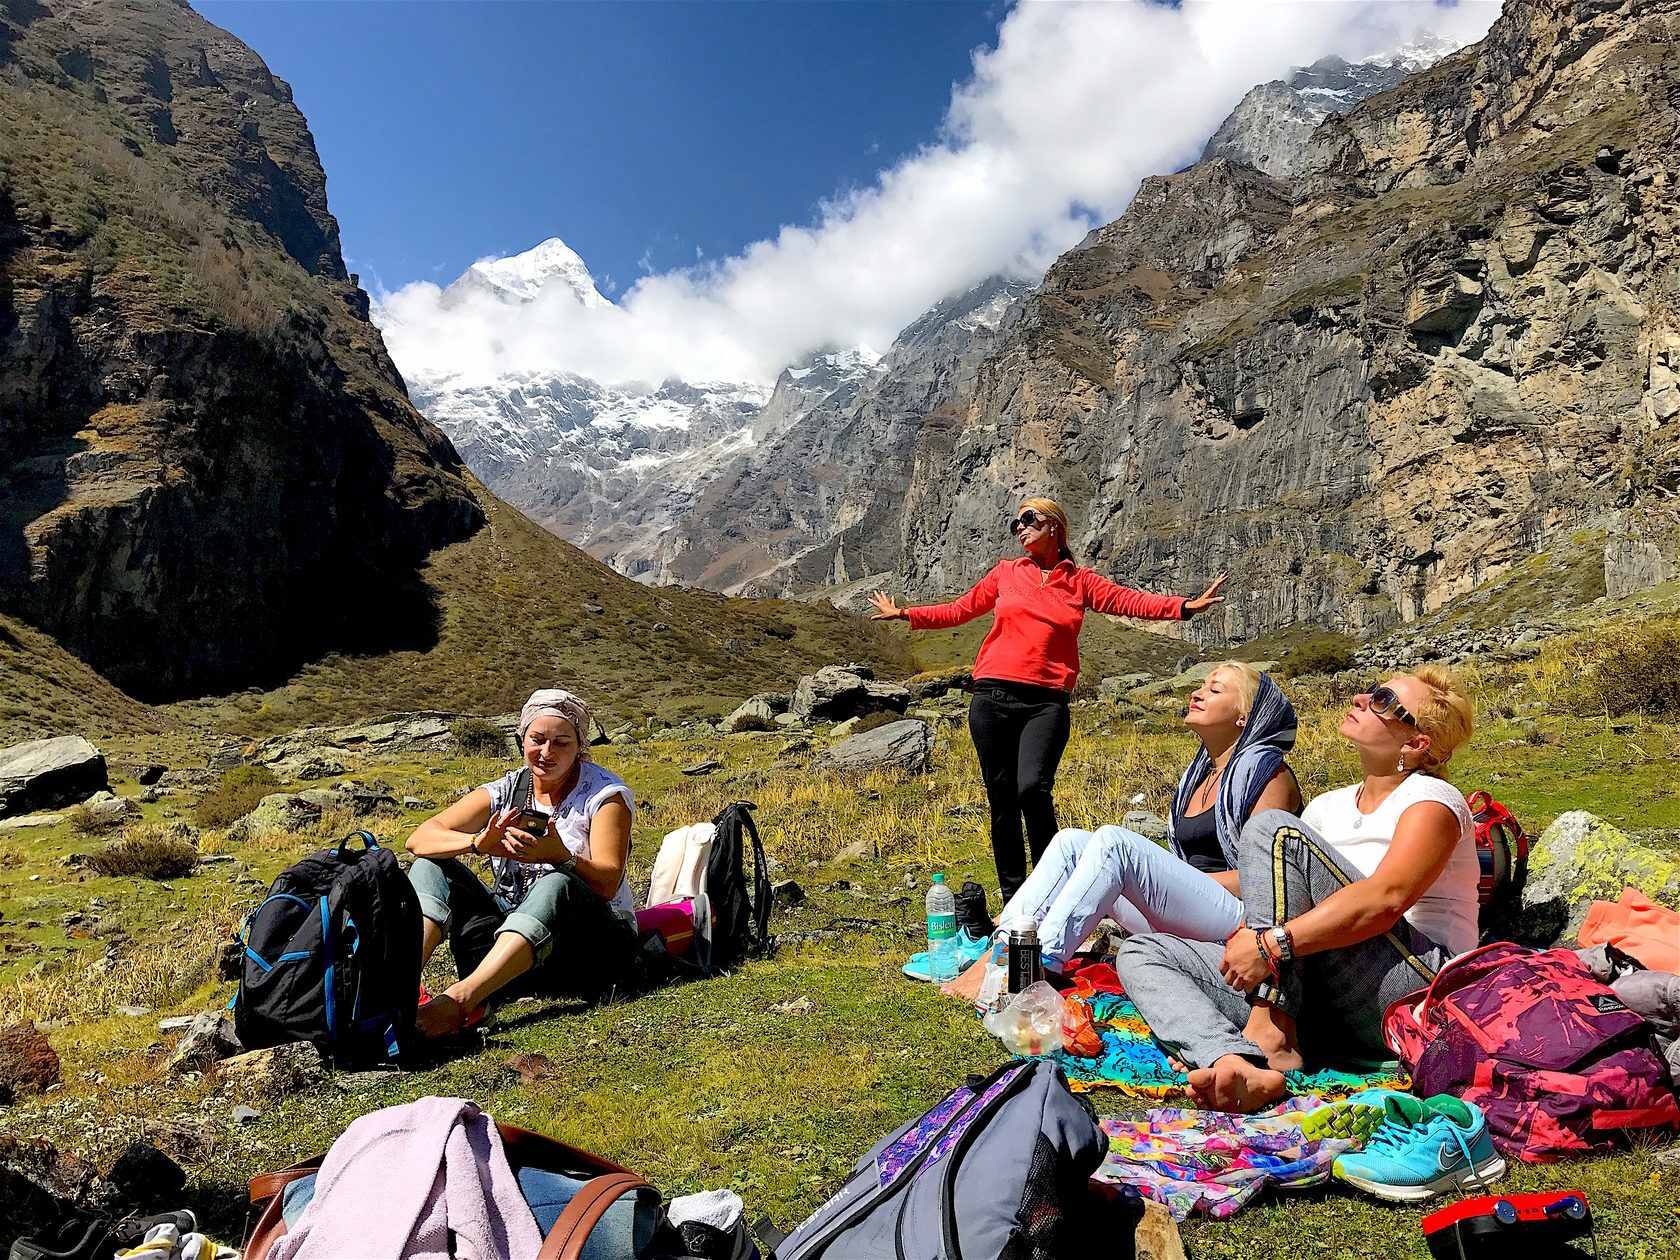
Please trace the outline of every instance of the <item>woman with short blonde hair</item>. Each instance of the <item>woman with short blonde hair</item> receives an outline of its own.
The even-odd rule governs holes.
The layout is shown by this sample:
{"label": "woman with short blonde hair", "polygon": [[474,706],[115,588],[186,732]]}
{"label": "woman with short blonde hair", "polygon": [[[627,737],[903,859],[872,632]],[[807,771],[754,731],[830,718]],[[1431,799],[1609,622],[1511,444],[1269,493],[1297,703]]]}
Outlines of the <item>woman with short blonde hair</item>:
{"label": "woman with short blonde hair", "polygon": [[1036,862],[1057,830],[1053,799],[1054,777],[1071,731],[1067,702],[1079,675],[1078,637],[1086,610],[1146,619],[1183,620],[1221,604],[1224,573],[1195,598],[1151,595],[1123,587],[1076,562],[1070,549],[1068,516],[1054,500],[1036,497],[1024,500],[1009,526],[1025,554],[999,562],[969,593],[947,604],[902,609],[882,591],[873,596],[876,620],[905,619],[916,629],[950,628],[992,612],[995,620],[976,657],[969,722],[990,806],[992,846],[1002,895],[1007,902],[1027,877],[1021,825],[1025,817],[1027,847]]}

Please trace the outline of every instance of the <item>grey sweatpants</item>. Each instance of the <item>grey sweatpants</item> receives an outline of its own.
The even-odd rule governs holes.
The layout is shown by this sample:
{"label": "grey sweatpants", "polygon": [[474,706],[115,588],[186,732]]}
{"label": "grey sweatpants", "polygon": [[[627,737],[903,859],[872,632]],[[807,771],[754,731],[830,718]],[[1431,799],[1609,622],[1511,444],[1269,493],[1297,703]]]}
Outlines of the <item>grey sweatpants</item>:
{"label": "grey sweatpants", "polygon": [[[1273,1002],[1296,1020],[1303,1054],[1309,1059],[1372,1060],[1392,1058],[1382,1038],[1381,1021],[1389,1003],[1428,985],[1450,954],[1402,919],[1389,931],[1347,948],[1308,955],[1286,968]],[[1249,996],[1232,988],[1219,973],[1224,942],[1193,942],[1154,932],[1130,938],[1120,949],[1115,965],[1122,983],[1161,1044],[1191,1066],[1204,1067],[1231,1053],[1262,1064],[1266,1056],[1243,1033],[1252,1008]],[[1254,816],[1243,829],[1238,857],[1240,894],[1248,927],[1265,927],[1296,917],[1362,876],[1298,818],[1274,809]]]}

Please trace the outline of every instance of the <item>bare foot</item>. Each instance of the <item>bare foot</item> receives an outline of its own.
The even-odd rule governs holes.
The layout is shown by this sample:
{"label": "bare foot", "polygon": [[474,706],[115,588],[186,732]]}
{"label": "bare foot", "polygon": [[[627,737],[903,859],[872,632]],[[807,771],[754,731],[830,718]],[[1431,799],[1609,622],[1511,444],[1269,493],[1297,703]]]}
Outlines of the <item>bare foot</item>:
{"label": "bare foot", "polygon": [[455,998],[444,992],[433,996],[431,1001],[419,1007],[416,1017],[416,1027],[424,1038],[443,1038],[459,1032],[465,1022],[466,1011]]}
{"label": "bare foot", "polygon": [[1244,1030],[1245,1037],[1256,1045],[1266,1057],[1269,1067],[1278,1072],[1299,1071],[1304,1067],[1304,1059],[1296,1045],[1294,1021],[1268,1003],[1256,1002],[1252,1008],[1250,1017]]}
{"label": "bare foot", "polygon": [[1169,1064],[1172,1069],[1180,1074],[1186,1074],[1189,1070],[1186,1064],[1176,1057],[1169,1054],[1166,1056]]}
{"label": "bare foot", "polygon": [[1260,1067],[1237,1055],[1225,1055],[1210,1067],[1191,1071],[1188,1089],[1202,1108],[1249,1114],[1283,1098],[1288,1090],[1281,1071]]}

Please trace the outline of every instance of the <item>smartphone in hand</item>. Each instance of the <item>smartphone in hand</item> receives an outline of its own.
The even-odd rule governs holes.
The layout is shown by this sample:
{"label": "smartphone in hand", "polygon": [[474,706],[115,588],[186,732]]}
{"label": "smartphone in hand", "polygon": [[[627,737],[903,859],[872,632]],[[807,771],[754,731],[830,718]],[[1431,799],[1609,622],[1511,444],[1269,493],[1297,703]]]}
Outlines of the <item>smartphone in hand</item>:
{"label": "smartphone in hand", "polygon": [[521,809],[519,815],[514,824],[521,830],[535,837],[540,837],[546,835],[552,818],[547,813],[530,809]]}

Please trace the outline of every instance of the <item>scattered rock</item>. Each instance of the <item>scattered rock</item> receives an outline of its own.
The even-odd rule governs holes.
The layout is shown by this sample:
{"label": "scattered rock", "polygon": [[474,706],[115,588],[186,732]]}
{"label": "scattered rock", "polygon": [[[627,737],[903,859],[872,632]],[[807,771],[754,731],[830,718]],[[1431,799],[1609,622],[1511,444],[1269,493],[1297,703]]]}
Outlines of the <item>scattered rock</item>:
{"label": "scattered rock", "polygon": [[54,827],[65,821],[65,815],[58,813],[39,813],[29,815],[0,819],[0,834],[12,831],[20,831],[29,829]]}
{"label": "scattered rock", "polygon": [[815,1011],[815,1005],[808,997],[802,996],[796,999],[775,1004],[772,1008],[774,1012],[784,1015],[804,1015]]}
{"label": "scattered rock", "polygon": [[906,872],[902,880],[903,887],[907,889],[913,889],[917,887],[919,882],[917,875],[913,872]]}
{"label": "scattered rock", "polygon": [[244,960],[244,946],[237,938],[228,938],[218,944],[215,960],[216,973],[220,980],[238,980],[242,976]]}
{"label": "scattered rock", "polygon": [[22,1093],[45,1091],[60,1080],[60,1060],[48,1041],[33,1022],[24,1021],[0,1028],[0,1097],[8,1102]]}
{"label": "scattered rock", "polygon": [[708,775],[720,767],[721,763],[715,760],[708,759],[683,768],[680,772],[686,776],[701,776]]}
{"label": "scattered rock", "polygon": [[301,794],[273,793],[262,798],[257,807],[228,827],[227,838],[234,843],[247,843],[266,835],[284,832],[296,832],[312,828],[322,817],[322,806],[305,799]]}
{"label": "scattered rock", "polygon": [[810,740],[805,738],[796,738],[787,741],[780,747],[779,756],[787,756],[810,751],[812,745]]}
{"label": "scattered rock", "polygon": [[966,670],[929,679],[923,679],[909,682],[906,686],[913,701],[925,701],[947,696],[954,692],[962,693],[972,686],[972,674]]}
{"label": "scattered rock", "polygon": [[1158,844],[1165,845],[1168,841],[1168,824],[1157,815],[1145,810],[1134,810],[1126,812],[1119,825],[1124,829],[1135,832]]}
{"label": "scattered rock", "polygon": [[1510,935],[1527,943],[1550,944],[1573,940],[1593,899],[1616,901],[1625,886],[1637,887],[1658,903],[1680,908],[1680,860],[1643,846],[1625,832],[1585,810],[1561,814],[1536,842],[1530,853],[1529,876],[1522,895],[1521,910],[1514,923],[1501,925]]}
{"label": "scattered rock", "polygon": [[135,767],[133,772],[136,782],[143,786],[149,787],[158,783],[167,771],[167,766],[159,763],[150,763]]}
{"label": "scattered rock", "polygon": [[786,728],[796,727],[801,725],[801,721],[799,717],[791,712],[777,714],[774,720],[777,725]]}
{"label": "scattered rock", "polygon": [[225,1080],[270,1097],[278,1097],[307,1087],[326,1077],[326,1065],[318,1049],[310,1042],[294,1042],[250,1051],[222,1060],[218,1066],[219,1075]]}
{"label": "scattered rock", "polygon": [[591,615],[602,615],[605,611],[604,607],[598,603],[588,602],[584,604],[584,611]]}
{"label": "scattered rock", "polygon": [[1186,654],[1180,657],[1176,663],[1173,671],[1175,675],[1181,675],[1197,664],[1197,658],[1193,655]]}
{"label": "scattered rock", "polygon": [[147,1143],[135,1142],[130,1144],[103,1179],[100,1197],[106,1203],[141,1209],[158,1210],[176,1201],[186,1183],[186,1174],[172,1158]]}
{"label": "scattered rock", "polygon": [[836,855],[835,860],[840,863],[848,863],[874,861],[879,857],[875,841],[871,839],[862,839],[847,844]]}
{"label": "scattered rock", "polygon": [[663,622],[654,622],[651,628],[654,633],[663,633],[668,632],[670,628],[668,624]]}
{"label": "scattered rock", "polygon": [[527,1087],[552,1078],[558,1074],[549,1057],[539,1053],[517,1053],[505,1060],[504,1067],[518,1076],[520,1084]]}
{"label": "scattered rock", "polygon": [[166,1017],[158,1021],[157,1028],[160,1033],[171,1034],[184,1031],[191,1027],[197,1017],[186,1015]]}
{"label": "scattered rock", "polygon": [[118,1004],[113,1009],[115,1014],[129,1018],[140,1018],[151,1014],[152,1008],[144,1005]]}
{"label": "scattered rock", "polygon": [[1665,1172],[1680,1173],[1680,1143],[1657,1153],[1656,1160],[1659,1168]]}
{"label": "scattered rock", "polygon": [[103,754],[82,736],[63,736],[28,742],[0,750],[0,816],[28,813],[72,804],[109,787],[107,764]]}
{"label": "scattered rock", "polygon": [[405,810],[414,811],[420,810],[426,808],[426,803],[420,798],[412,796],[404,796],[401,802],[402,806]]}
{"label": "scattered rock", "polygon": [[796,686],[790,709],[797,720],[808,723],[817,720],[838,721],[875,712],[890,711],[901,713],[908,707],[911,692],[902,685],[874,681],[873,670],[861,665],[825,665],[814,674],[802,677]]}
{"label": "scattered rock", "polygon": [[1099,698],[1105,703],[1113,705],[1122,701],[1133,691],[1154,681],[1153,675],[1145,673],[1130,673],[1124,675],[1105,677],[1099,685]]}
{"label": "scattered rock", "polygon": [[862,723],[862,717],[852,717],[836,724],[831,730],[830,735],[837,740],[842,740],[851,736]]}
{"label": "scattered rock", "polygon": [[1165,1207],[1152,1201],[1144,1200],[1142,1204],[1142,1213],[1134,1232],[1133,1256],[1138,1260],[1186,1260],[1186,1254],[1178,1227],[1171,1214]]}
{"label": "scattered rock", "polygon": [[772,903],[790,907],[801,905],[806,899],[806,895],[803,889],[795,880],[790,879],[775,883],[772,887]]}
{"label": "scattered rock", "polygon": [[842,771],[858,771],[889,767],[919,773],[928,769],[935,740],[932,728],[919,720],[907,719],[889,723],[847,738],[823,751],[817,759],[817,767]]}
{"label": "scattered rock", "polygon": [[719,723],[719,731],[728,735],[747,730],[761,730],[773,727],[778,713],[763,696],[754,696],[742,704]]}
{"label": "scattered rock", "polygon": [[215,1061],[239,1054],[243,1049],[230,1018],[219,1012],[205,1012],[193,1018],[180,1042],[165,1066],[167,1071],[178,1074],[190,1071],[201,1071]]}
{"label": "scattered rock", "polygon": [[261,1113],[248,1105],[241,1104],[234,1107],[231,1114],[231,1118],[234,1124],[241,1126],[253,1124],[261,1118]]}
{"label": "scattered rock", "polygon": [[139,803],[129,798],[118,797],[106,790],[95,793],[82,803],[81,808],[95,828],[102,830],[115,829],[140,818],[142,814]]}

